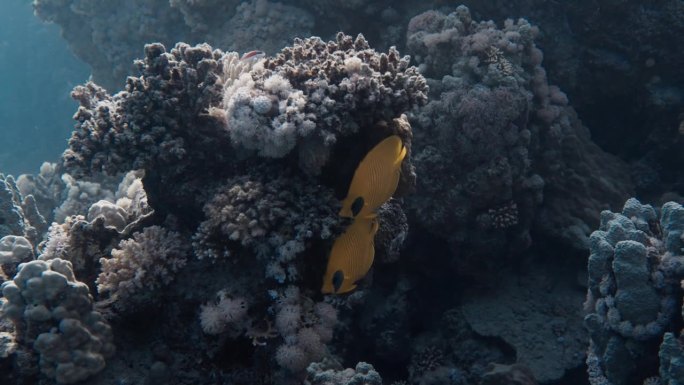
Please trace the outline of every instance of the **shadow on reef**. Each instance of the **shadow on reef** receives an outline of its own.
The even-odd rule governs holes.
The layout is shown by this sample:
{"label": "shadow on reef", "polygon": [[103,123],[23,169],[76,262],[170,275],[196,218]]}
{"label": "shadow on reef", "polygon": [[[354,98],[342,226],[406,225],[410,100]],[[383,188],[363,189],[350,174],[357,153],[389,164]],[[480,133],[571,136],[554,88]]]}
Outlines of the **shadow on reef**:
{"label": "shadow on reef", "polygon": [[[559,250],[551,245],[532,247],[525,259],[499,260],[498,269],[492,270],[490,275],[476,277],[458,270],[447,242],[414,225],[402,256],[402,264],[376,264],[372,275],[373,292],[366,294],[363,305],[346,315],[358,319],[340,334],[340,350],[348,364],[360,360],[372,362],[389,382],[410,379],[410,383],[433,384],[468,384],[489,383],[495,371],[493,364],[515,367],[515,362],[536,362],[530,357],[548,354],[549,358],[537,359],[534,371],[557,379],[538,382],[543,384],[564,385],[588,384],[582,351],[587,337],[583,329],[580,303],[587,288],[579,276],[567,273],[580,270],[581,259],[563,257],[560,264],[548,258],[548,250]],[[521,323],[522,329],[513,328],[502,333],[501,324],[491,324],[498,319],[508,324]],[[521,292],[510,297],[500,290],[518,292],[510,281],[521,280]],[[567,349],[569,355],[563,356],[552,352]],[[545,366],[557,368],[547,373]],[[568,303],[576,304],[565,310]],[[477,301],[486,301],[481,307]],[[538,346],[528,341],[538,341]],[[547,300],[557,296],[555,301]]]}

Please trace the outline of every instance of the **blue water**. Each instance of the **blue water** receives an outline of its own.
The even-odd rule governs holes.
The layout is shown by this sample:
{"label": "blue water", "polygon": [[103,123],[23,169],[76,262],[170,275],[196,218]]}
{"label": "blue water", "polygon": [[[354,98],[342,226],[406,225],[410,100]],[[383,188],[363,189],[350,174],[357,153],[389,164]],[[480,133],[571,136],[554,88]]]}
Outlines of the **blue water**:
{"label": "blue water", "polygon": [[4,0],[0,14],[0,95],[0,141],[3,147],[0,153],[0,169],[4,173],[16,174],[35,172],[44,160],[56,161],[63,150],[73,126],[71,118],[78,104],[68,96],[74,86],[87,80],[90,71],[87,65],[80,61],[70,52],[66,43],[60,36],[58,26],[44,23],[34,16],[31,2],[26,0]]}

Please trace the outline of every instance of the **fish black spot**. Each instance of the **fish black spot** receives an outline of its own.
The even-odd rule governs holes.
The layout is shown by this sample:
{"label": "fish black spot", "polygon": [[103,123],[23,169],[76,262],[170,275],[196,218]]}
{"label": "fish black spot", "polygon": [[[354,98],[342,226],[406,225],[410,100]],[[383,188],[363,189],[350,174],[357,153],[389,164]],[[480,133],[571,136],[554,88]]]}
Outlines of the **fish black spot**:
{"label": "fish black spot", "polygon": [[363,207],[364,205],[364,201],[363,197],[357,197],[352,203],[351,205],[351,209],[353,217],[356,217]]}
{"label": "fish black spot", "polygon": [[344,279],[344,275],[342,271],[338,270],[333,274],[332,281],[334,292],[338,292],[341,287],[342,284]]}

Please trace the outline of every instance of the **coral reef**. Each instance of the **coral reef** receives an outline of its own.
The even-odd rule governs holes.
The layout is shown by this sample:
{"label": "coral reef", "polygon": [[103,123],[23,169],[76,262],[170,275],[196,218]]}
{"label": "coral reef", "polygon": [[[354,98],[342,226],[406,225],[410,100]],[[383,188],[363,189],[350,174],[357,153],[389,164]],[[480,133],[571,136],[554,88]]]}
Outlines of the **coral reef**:
{"label": "coral reef", "polygon": [[363,362],[358,363],[354,369],[348,368],[342,370],[338,363],[330,362],[324,362],[319,364],[311,364],[307,369],[307,378],[305,383],[309,385],[350,385],[354,384],[377,385],[382,384],[382,379],[370,364]]}
{"label": "coral reef", "polygon": [[[669,187],[681,188],[682,182],[676,166],[681,163],[682,141],[677,129],[681,120],[677,107],[683,98],[682,77],[678,70],[684,59],[673,51],[666,36],[680,36],[684,27],[680,20],[684,10],[679,0],[667,0],[645,5],[638,1],[615,1],[601,8],[592,1],[554,2],[539,0],[515,0],[507,2],[469,2],[472,12],[496,20],[524,17],[540,26],[543,34],[536,39],[544,47],[545,65],[554,81],[567,93],[601,147],[636,165],[650,168],[661,184],[640,189],[640,193],[660,194]],[[364,34],[376,47],[405,46],[405,36],[421,29],[428,31],[428,44],[445,46],[453,25],[446,22],[446,29],[440,29],[445,20],[436,14],[454,12],[458,4],[441,1],[322,1],[300,0],[283,3],[264,0],[235,1],[212,0],[128,1],[120,8],[93,0],[35,0],[35,12],[41,19],[58,24],[74,52],[93,68],[95,81],[110,90],[118,89],[129,71],[131,60],[139,55],[144,44],[157,41],[169,46],[177,41],[206,42],[214,46],[243,52],[258,48],[272,55],[295,37],[313,35],[331,38],[338,31]],[[409,19],[426,11],[420,20],[409,23]],[[491,51],[492,60],[501,56]]]}
{"label": "coral reef", "polygon": [[18,177],[16,181],[17,188],[23,197],[30,195],[34,197],[38,210],[47,222],[45,223],[51,223],[53,219],[53,212],[56,206],[56,202],[59,201],[65,187],[61,178],[60,166],[54,163],[43,162],[37,175],[23,174]]}
{"label": "coral reef", "polygon": [[[59,382],[81,380],[101,370],[100,378],[113,378],[138,355],[138,363],[126,375],[133,381],[157,381],[168,377],[169,368],[183,383],[203,383],[219,377],[236,379],[249,373],[287,385],[305,379],[309,363],[337,357],[331,345],[341,308],[327,303],[320,291],[327,256],[336,237],[341,234],[348,222],[339,216],[340,196],[364,154],[384,137],[393,136],[402,142],[402,175],[396,182],[403,194],[414,189],[415,177],[410,159],[411,127],[404,113],[426,102],[427,87],[422,76],[394,49],[379,54],[362,38],[338,34],[334,41],[324,42],[317,38],[298,39],[275,56],[244,61],[234,52],[225,53],[204,44],[193,47],[180,43],[168,52],[160,43],[145,46],[145,59],[137,61],[138,77],[128,77],[125,90],[112,95],[91,81],[72,92],[81,105],[75,116],[77,123],[60,166],[45,165],[38,176],[24,175],[21,185],[24,193],[41,195],[54,223],[37,237],[41,244],[22,253],[23,238],[7,238],[6,262],[14,264],[38,254],[37,260],[19,266],[18,278],[29,265],[67,265],[72,278],[78,277],[80,293],[94,296],[98,311],[112,324],[126,354],[90,361],[70,372],[64,368],[53,369],[53,356],[46,357],[42,375],[19,373],[20,378],[56,377]],[[396,261],[406,236],[406,217],[397,199],[378,211],[378,220],[388,225],[379,248],[380,258]],[[370,365],[359,364],[356,371],[327,372],[314,376],[317,384],[331,377],[341,383],[381,383],[380,377]],[[7,213],[15,215],[17,226],[11,231],[23,234],[28,223],[19,210],[22,196],[9,177]],[[37,349],[52,352],[78,328],[66,321],[59,341],[47,336]],[[19,332],[15,348],[10,338],[6,344],[7,358],[15,361],[31,346]],[[169,342],[151,355],[134,340],[141,338]],[[140,318],[139,328],[153,331],[143,336],[129,322]],[[238,353],[244,358],[226,362],[223,357]],[[189,354],[197,356],[197,363],[181,359]],[[370,281],[362,284],[359,293],[372,287]]]}
{"label": "coral reef", "polygon": [[34,259],[34,253],[33,246],[29,240],[22,236],[8,235],[0,238],[0,280],[4,280],[13,276],[16,272],[16,267],[21,263]]}
{"label": "coral reef", "polygon": [[[420,177],[418,188],[424,193],[410,198],[411,212],[420,224],[450,241],[465,267],[478,256],[495,254],[502,255],[519,253],[530,244],[532,229],[560,239],[578,250],[586,250],[591,226],[598,222],[596,211],[625,200],[632,190],[626,166],[594,145],[571,108],[564,93],[554,86],[549,85],[541,63],[543,54],[534,43],[539,30],[523,19],[506,21],[501,29],[490,21],[474,22],[467,6],[461,6],[448,15],[437,11],[429,11],[414,17],[408,27],[407,45],[430,83],[432,100],[412,118],[417,142],[422,145],[414,150],[415,166]],[[431,204],[437,198],[442,204]]]}
{"label": "coral reef", "polygon": [[[174,164],[176,173],[188,172],[182,163],[216,161],[216,159],[201,159],[206,156],[222,156],[218,146],[227,144],[221,138],[221,131],[203,129],[187,130],[189,126],[203,126],[201,113],[220,100],[220,86],[217,82],[218,77],[215,72],[219,65],[220,52],[213,52],[207,45],[192,47],[181,43],[168,54],[160,43],[145,46],[146,59],[136,62],[142,76],[128,78],[125,92],[110,96],[103,89],[92,83],[77,87],[71,95],[82,104],[75,118],[79,123],[69,142],[70,149],[64,155],[67,170],[77,171],[84,169],[106,172],[112,174],[140,169],[148,170]],[[213,140],[216,144],[216,151],[209,153],[192,149],[201,143],[209,147]]]}
{"label": "coral reef", "polygon": [[96,281],[99,294],[106,293],[120,303],[128,306],[152,301],[155,296],[155,291],[159,290],[170,283],[173,277],[185,266],[187,253],[178,234],[157,226],[145,227],[142,232],[134,233],[131,239],[122,240],[116,249],[111,250],[111,258],[100,258],[101,271]]}
{"label": "coral reef", "polygon": [[[256,49],[272,54],[289,45],[296,36],[311,36],[315,20],[307,10],[294,6],[288,2],[273,2],[266,0],[251,0],[240,2],[234,9],[235,14],[230,19],[224,18],[200,35],[202,40],[226,50],[242,52],[246,52]],[[211,7],[225,7],[232,2],[214,2]],[[206,22],[206,17],[201,22]]]}
{"label": "coral reef", "polygon": [[10,319],[14,324],[17,341],[25,348],[31,346],[38,357],[38,366],[43,374],[61,384],[75,383],[101,371],[105,366],[105,359],[115,353],[110,326],[95,309],[87,285],[75,279],[70,262],[58,258],[47,261],[34,260],[20,265],[16,276],[2,285],[3,301],[1,315]]}
{"label": "coral reef", "polygon": [[230,257],[233,243],[251,249],[257,257],[266,260],[271,260],[267,266],[267,276],[281,282],[285,282],[293,271],[287,272],[285,267],[296,259],[297,254],[305,250],[307,242],[330,239],[340,232],[340,221],[337,215],[339,204],[332,192],[313,185],[309,181],[296,176],[277,175],[274,170],[234,178],[226,182],[204,207],[206,220],[201,223],[194,237],[193,247],[198,258],[210,257],[214,259]]}
{"label": "coral reef", "polygon": [[[675,337],[675,332],[671,332],[673,325],[681,325],[682,317],[677,305],[682,296],[681,283],[684,278],[683,234],[684,230],[684,209],[679,203],[671,202],[664,204],[659,215],[651,205],[643,205],[633,197],[626,202],[621,213],[602,212],[600,229],[591,234],[591,254],[588,261],[589,285],[585,306],[588,312],[584,321],[592,339],[587,359],[591,384],[629,384],[636,378],[643,380],[660,373],[662,383],[675,383],[679,380],[675,362],[682,359],[681,348]],[[662,341],[659,357],[657,344]],[[668,380],[674,377],[678,379],[673,382]]]}
{"label": "coral reef", "polygon": [[151,41],[158,41],[168,44],[183,40],[188,30],[184,25],[181,13],[170,7],[168,0],[140,1],[128,1],[118,4],[87,0],[38,0],[33,2],[35,14],[43,20],[56,23],[62,28],[62,34],[66,39],[74,53],[92,67],[94,78],[108,89],[116,90],[131,70],[130,64],[139,53],[144,44]]}
{"label": "coral reef", "polygon": [[[317,159],[329,160],[331,147],[342,138],[370,128],[379,122],[390,122],[403,112],[425,103],[427,88],[423,79],[409,63],[408,57],[401,57],[393,47],[386,53],[377,54],[360,34],[356,39],[339,33],[335,41],[325,42],[318,38],[296,39],[292,47],[286,47],[272,59],[268,58],[225,83],[224,105],[227,127],[233,143],[248,150],[255,150],[262,156],[280,158],[288,154],[303,137],[307,139],[300,148],[299,161],[303,169],[314,175],[320,174],[321,163]],[[309,153],[316,150],[315,156]]]}
{"label": "coral reef", "polygon": [[391,200],[381,206],[377,214],[381,218],[378,231],[375,237],[375,247],[378,255],[383,257],[379,262],[386,263],[390,263],[398,261],[400,257],[400,253],[403,247],[404,242],[407,238],[409,233],[409,226],[408,221],[399,203],[395,200]]}
{"label": "coral reef", "polygon": [[120,7],[89,0],[36,0],[34,4],[35,13],[42,19],[59,25],[72,50],[93,69],[94,81],[110,90],[117,90],[131,70],[130,64],[139,54],[144,44],[155,41],[169,46],[178,41],[202,41],[231,50],[248,51],[254,49],[260,49],[272,54],[288,44],[296,36],[310,35],[314,20],[308,12],[294,6],[262,0],[240,1],[216,1],[156,0],[151,2],[138,0],[128,1]]}
{"label": "coral reef", "polygon": [[[119,4],[90,0],[34,0],[37,17],[58,24],[75,53],[93,67],[93,80],[72,91],[79,104],[75,129],[59,164],[45,163],[36,175],[0,176],[0,303],[0,382],[20,384],[302,384],[507,384],[677,385],[684,382],[683,306],[684,256],[681,156],[681,74],[675,71],[683,56],[669,49],[670,38],[682,29],[680,1],[664,0],[655,4],[538,1],[474,2],[467,7],[442,1],[408,1],[128,0]],[[370,226],[361,241],[368,247],[357,260],[333,251],[337,241],[354,230],[353,195],[363,196],[373,175],[350,187],[366,155],[387,137],[402,145],[397,189],[360,212]],[[350,265],[349,293],[333,295],[323,286],[334,254]],[[669,202],[656,209],[630,198],[620,214],[611,212],[636,193],[643,202]],[[642,91],[623,98],[626,83]],[[378,261],[368,270],[368,255]]]}

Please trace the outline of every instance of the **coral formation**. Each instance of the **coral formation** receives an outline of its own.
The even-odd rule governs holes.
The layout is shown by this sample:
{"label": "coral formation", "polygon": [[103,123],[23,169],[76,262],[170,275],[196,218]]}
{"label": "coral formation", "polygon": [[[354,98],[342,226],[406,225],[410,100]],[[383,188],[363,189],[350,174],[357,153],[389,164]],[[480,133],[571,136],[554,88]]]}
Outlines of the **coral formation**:
{"label": "coral formation", "polygon": [[[79,101],[75,130],[59,166],[45,164],[38,176],[23,175],[19,190],[9,177],[7,215],[15,215],[17,236],[24,235],[31,214],[23,217],[22,194],[36,194],[54,222],[25,242],[41,239],[23,253],[22,238],[6,238],[8,267],[38,254],[32,264],[69,266],[71,274],[83,281],[80,291],[97,299],[97,307],[121,334],[125,351],[138,351],[130,342],[138,331],[122,326],[141,317],[141,328],[152,328],[151,337],[163,341],[185,338],[208,372],[180,358],[189,351],[173,348],[144,358],[129,374],[130,378],[162,379],[168,366],[188,383],[201,383],[213,378],[258,372],[261,378],[278,378],[283,384],[306,377],[309,364],[336,356],[329,348],[339,321],[337,308],[321,298],[320,289],[326,261],[336,237],[344,230],[345,220],[339,216],[341,195],[363,155],[383,138],[390,137],[401,143],[401,156],[390,159],[394,168],[389,189],[407,193],[416,181],[411,162],[411,127],[404,113],[425,103],[427,89],[423,77],[394,48],[379,54],[362,38],[338,34],[334,41],[325,42],[317,38],[298,39],[273,57],[241,59],[239,53],[216,50],[205,44],[192,47],[181,42],[168,52],[161,43],[147,44],[144,59],[136,61],[138,75],[127,78],[125,90],[112,95],[93,82],[77,87],[72,96]],[[398,199],[379,209],[389,195],[371,206],[374,223],[388,223],[381,250],[396,259],[406,237],[406,219]],[[104,369],[103,377],[111,376],[130,361],[128,354],[90,362],[84,370],[51,369],[48,357],[42,375],[27,371],[24,377],[56,377],[62,382],[85,378]],[[371,366],[360,365],[356,374],[345,372],[339,381],[381,381]],[[221,356],[234,349],[246,358],[234,368],[222,368]],[[31,346],[18,337],[17,348],[7,339],[8,358],[16,359]],[[61,343],[52,337],[42,337],[41,353]],[[66,335],[76,329],[69,321],[55,327]],[[247,4],[237,11],[247,12]]]}
{"label": "coral formation", "polygon": [[[682,6],[674,0],[645,5],[631,0],[604,3],[540,1],[476,2],[467,7],[447,2],[208,0],[129,0],[119,4],[90,0],[34,0],[37,16],[60,25],[74,52],[93,67],[93,81],[75,88],[76,126],[60,164],[44,163],[37,175],[0,176],[0,282],[4,280],[0,328],[0,383],[49,383],[310,384],[378,384],[385,383],[429,385],[575,383],[586,367],[591,385],[684,384],[682,330],[683,235],[681,126],[676,110],[683,93],[673,66],[682,56],[662,48],[681,27]],[[386,137],[394,144],[392,172],[366,172],[366,156]],[[675,200],[656,209],[629,199],[620,215],[611,212],[636,190],[643,202]],[[643,92],[614,100],[599,100],[600,95],[621,95],[631,83]],[[578,110],[603,149],[594,144],[573,108]],[[586,291],[584,326],[580,305]],[[477,21],[483,15],[504,22]],[[113,355],[113,334],[121,354]],[[586,272],[580,260],[590,253]]]}
{"label": "coral formation", "polygon": [[[84,170],[104,171],[111,174],[140,169],[147,170],[175,163],[176,173],[183,173],[187,169],[181,165],[189,161],[202,161],[205,156],[221,156],[218,147],[226,142],[221,140],[221,130],[187,130],[188,126],[202,126],[201,113],[220,100],[220,86],[217,82],[217,70],[221,53],[215,52],[207,45],[192,47],[181,43],[168,54],[162,44],[145,45],[146,59],[135,61],[142,76],[128,78],[125,91],[110,97],[101,87],[91,83],[77,87],[71,95],[82,104],[75,118],[79,123],[69,142],[70,149],[65,152],[64,157],[67,169],[75,171]],[[216,143],[216,151],[212,153],[191,150],[200,143],[209,147],[212,138]]]}
{"label": "coral formation", "polygon": [[[450,14],[428,11],[413,18],[408,27],[407,44],[430,84],[432,100],[413,117],[416,139],[421,145],[413,154],[422,194],[414,195],[409,201],[412,213],[420,224],[450,241],[461,257],[459,264],[478,263],[475,256],[518,254],[531,243],[531,228],[560,239],[579,250],[587,249],[590,227],[599,220],[595,212],[626,199],[631,190],[625,166],[595,146],[569,106],[566,95],[556,87],[548,84],[546,73],[541,65],[542,51],[534,44],[539,30],[525,20],[507,20],[500,29],[491,21],[475,22],[466,6],[460,6]],[[442,204],[431,204],[437,198]]]}
{"label": "coral formation", "polygon": [[[294,260],[297,254],[306,248],[306,243],[314,239],[329,239],[339,231],[339,220],[336,214],[339,204],[331,191],[311,184],[309,180],[293,175],[288,176],[262,170],[262,172],[233,178],[218,188],[212,198],[204,206],[205,220],[199,226],[193,242],[195,253],[199,258],[211,257],[215,259],[229,257],[231,245],[228,241],[250,248],[260,258],[267,259],[274,258],[273,264],[284,265]],[[270,276],[284,282],[285,277],[274,273]],[[282,270],[282,267],[270,266],[271,269]]]}
{"label": "coral formation", "polygon": [[56,23],[61,26],[62,32],[75,54],[91,66],[96,80],[110,90],[116,90],[131,70],[130,64],[139,53],[144,44],[151,41],[158,41],[168,44],[181,40],[187,32],[181,13],[170,7],[167,0],[141,1],[128,1],[122,4],[106,3],[88,0],[38,0],[33,2],[35,14],[43,20]]}
{"label": "coral formation", "polygon": [[382,385],[382,378],[374,369],[372,365],[364,362],[359,362],[354,369],[348,368],[343,370],[337,363],[331,362],[323,362],[309,365],[307,369],[307,378],[306,383],[313,385],[351,385],[355,384],[374,385]]}
{"label": "coral formation", "polygon": [[303,137],[308,139],[299,150],[299,159],[303,169],[317,175],[320,171],[320,165],[311,163],[309,152],[313,146],[319,153],[312,159],[329,159],[331,147],[340,139],[356,133],[360,130],[368,130],[381,121],[390,122],[404,112],[425,103],[427,90],[424,80],[410,64],[408,57],[401,57],[395,49],[379,54],[372,49],[361,34],[355,39],[340,32],[335,41],[325,42],[318,38],[296,39],[292,47],[287,47],[273,57],[257,63],[248,71],[234,75],[230,82],[224,80],[225,85],[223,105],[225,112],[227,129],[234,144],[249,150],[255,150],[262,156],[279,158],[288,154]]}
{"label": "coral formation", "polygon": [[115,353],[110,326],[97,311],[93,310],[93,302],[86,284],[75,279],[70,262],[57,258],[49,261],[34,260],[20,265],[16,276],[2,285],[3,301],[1,315],[10,319],[14,324],[17,341],[24,347],[32,346],[33,350],[39,355],[39,366],[42,373],[60,384],[76,383],[102,370],[105,366],[105,359]]}
{"label": "coral formation", "polygon": [[684,230],[684,207],[674,202],[667,202],[661,209],[659,215],[651,205],[643,205],[633,197],[626,202],[621,213],[602,212],[600,229],[591,234],[591,254],[588,261],[589,285],[585,306],[588,312],[584,322],[592,337],[587,359],[591,384],[607,383],[624,384],[638,378],[643,380],[658,373],[652,372],[654,363],[658,359],[657,342],[663,341],[660,348],[660,375],[665,379],[677,375],[672,362],[683,358],[671,326],[681,324],[681,312],[677,305],[681,296],[681,283],[684,278],[683,234]]}
{"label": "coral formation", "polygon": [[26,237],[12,235],[8,235],[0,238],[0,280],[3,280],[13,276],[16,272],[16,267],[21,263],[34,259],[34,253],[33,246]]}
{"label": "coral formation", "polygon": [[96,281],[99,294],[107,293],[119,303],[129,305],[135,303],[143,303],[154,299],[149,298],[155,296],[155,292],[171,282],[173,278],[186,264],[186,251],[178,233],[171,232],[158,226],[144,227],[142,232],[134,233],[132,238],[121,241],[116,249],[111,250],[111,258],[100,258],[101,271]]}

